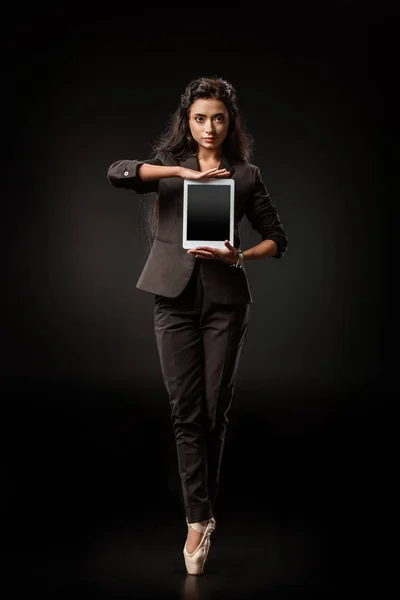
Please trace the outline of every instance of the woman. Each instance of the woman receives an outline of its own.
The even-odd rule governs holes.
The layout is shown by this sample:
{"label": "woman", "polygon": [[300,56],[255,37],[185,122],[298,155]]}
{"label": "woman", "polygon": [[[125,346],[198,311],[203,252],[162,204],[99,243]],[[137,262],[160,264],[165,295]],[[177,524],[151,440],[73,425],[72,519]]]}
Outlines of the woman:
{"label": "woman", "polygon": [[[270,257],[281,258],[287,249],[287,238],[276,210],[263,183],[258,167],[250,163],[251,138],[243,131],[235,91],[229,82],[216,78],[199,78],[190,82],[181,97],[181,103],[155,148],[153,157],[147,160],[118,160],[108,168],[108,179],[114,186],[131,189],[140,194],[157,192],[154,216],[155,235],[148,258],[137,284],[137,288],[155,294],[154,320],[157,345],[163,377],[169,397],[188,532],[183,552],[188,574],[202,574],[210,545],[210,536],[215,527],[214,509],[224,442],[239,360],[247,330],[250,306],[252,299],[244,266],[245,261]],[[183,180],[206,180],[226,177],[235,180],[235,199],[234,246],[225,240],[226,250],[203,247],[187,250],[182,248],[183,204]],[[261,242],[250,249],[240,250],[239,225],[244,215],[261,237]]]}

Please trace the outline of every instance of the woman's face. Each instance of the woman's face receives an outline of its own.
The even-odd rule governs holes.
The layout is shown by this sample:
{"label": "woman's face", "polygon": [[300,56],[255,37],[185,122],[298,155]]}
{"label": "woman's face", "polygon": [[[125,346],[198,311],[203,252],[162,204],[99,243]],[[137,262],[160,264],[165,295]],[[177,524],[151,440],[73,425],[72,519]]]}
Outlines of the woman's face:
{"label": "woman's face", "polygon": [[212,98],[199,98],[191,105],[189,115],[189,127],[193,137],[200,147],[207,149],[214,149],[221,145],[227,135],[229,123],[229,114],[225,105],[222,101]]}

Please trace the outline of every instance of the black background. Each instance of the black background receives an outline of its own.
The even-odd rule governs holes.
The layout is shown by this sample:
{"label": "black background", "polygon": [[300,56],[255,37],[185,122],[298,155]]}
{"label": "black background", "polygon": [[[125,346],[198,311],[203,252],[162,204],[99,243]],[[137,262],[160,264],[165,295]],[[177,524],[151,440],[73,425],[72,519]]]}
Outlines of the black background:
{"label": "black background", "polygon": [[[395,217],[390,186],[395,138],[393,71],[397,16],[382,5],[367,8],[356,2],[332,2],[297,6],[265,7],[265,17],[255,6],[203,5],[148,7],[116,4],[105,8],[73,4],[52,8],[10,6],[3,24],[3,300],[3,415],[5,472],[4,517],[10,528],[9,556],[15,569],[14,586],[28,583],[28,597],[62,597],[93,581],[87,557],[103,534],[153,524],[173,517],[182,521],[171,424],[152,330],[152,298],[135,287],[147,253],[137,195],[110,187],[105,175],[109,164],[120,158],[146,158],[190,78],[215,73],[235,84],[245,123],[256,141],[255,157],[289,237],[289,250],[283,260],[249,264],[247,268],[254,298],[249,334],[241,362],[224,461],[219,511],[246,526],[246,518],[309,541],[314,550],[297,581],[284,573],[273,583],[264,580],[262,591],[283,587],[328,592],[367,582],[378,561],[375,538],[382,517],[385,463],[380,454],[395,355],[389,341],[396,324],[394,313],[388,313],[395,237],[389,233]],[[244,248],[260,240],[245,224],[242,243]]]}

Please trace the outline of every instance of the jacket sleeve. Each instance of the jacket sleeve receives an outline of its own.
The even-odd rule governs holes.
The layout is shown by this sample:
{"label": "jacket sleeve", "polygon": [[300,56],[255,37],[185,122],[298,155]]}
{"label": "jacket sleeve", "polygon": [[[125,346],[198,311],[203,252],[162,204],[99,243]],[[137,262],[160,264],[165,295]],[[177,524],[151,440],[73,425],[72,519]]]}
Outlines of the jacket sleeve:
{"label": "jacket sleeve", "polygon": [[279,218],[276,207],[272,204],[270,196],[264,184],[258,167],[255,167],[253,178],[253,189],[251,197],[246,205],[245,214],[253,229],[260,233],[262,240],[271,239],[277,244],[277,253],[273,258],[282,258],[286,251],[287,247],[287,237]]}
{"label": "jacket sleeve", "polygon": [[159,153],[153,158],[142,160],[131,159],[125,160],[118,160],[110,165],[107,172],[107,177],[110,183],[114,186],[128,189],[132,189],[139,194],[143,194],[158,191],[159,180],[143,181],[139,178],[138,167],[144,163],[161,166],[165,164],[163,153]]}

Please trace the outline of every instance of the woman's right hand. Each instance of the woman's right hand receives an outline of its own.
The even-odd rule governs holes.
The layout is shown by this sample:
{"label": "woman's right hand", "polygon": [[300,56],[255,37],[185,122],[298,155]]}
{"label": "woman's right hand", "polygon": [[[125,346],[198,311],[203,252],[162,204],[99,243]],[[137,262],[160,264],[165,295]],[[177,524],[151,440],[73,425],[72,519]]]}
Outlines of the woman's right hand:
{"label": "woman's right hand", "polygon": [[188,179],[192,180],[220,178],[225,177],[229,175],[229,171],[225,169],[214,168],[203,172],[194,170],[187,168],[181,167],[179,172],[179,176],[183,179]]}

